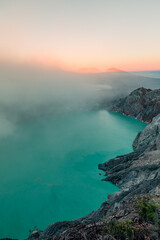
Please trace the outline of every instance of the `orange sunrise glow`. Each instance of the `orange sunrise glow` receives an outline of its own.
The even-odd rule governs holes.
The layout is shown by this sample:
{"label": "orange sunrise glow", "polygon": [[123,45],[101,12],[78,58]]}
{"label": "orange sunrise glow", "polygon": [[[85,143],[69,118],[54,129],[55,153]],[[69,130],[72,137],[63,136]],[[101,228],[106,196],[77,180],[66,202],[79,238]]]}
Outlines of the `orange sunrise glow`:
{"label": "orange sunrise glow", "polygon": [[127,71],[139,71],[156,70],[160,69],[160,49],[159,44],[160,40],[159,25],[160,20],[158,6],[156,9],[151,1],[132,2],[124,1],[124,3],[119,1],[115,4],[109,1],[100,0],[100,2],[94,1],[92,3],[89,1],[53,1],[47,0],[46,2],[40,1],[31,2],[18,0],[13,2],[8,0],[0,3],[0,26],[1,30],[0,47],[0,60],[16,63],[25,63],[50,68],[59,68],[67,71],[86,72],[103,72],[111,68]]}

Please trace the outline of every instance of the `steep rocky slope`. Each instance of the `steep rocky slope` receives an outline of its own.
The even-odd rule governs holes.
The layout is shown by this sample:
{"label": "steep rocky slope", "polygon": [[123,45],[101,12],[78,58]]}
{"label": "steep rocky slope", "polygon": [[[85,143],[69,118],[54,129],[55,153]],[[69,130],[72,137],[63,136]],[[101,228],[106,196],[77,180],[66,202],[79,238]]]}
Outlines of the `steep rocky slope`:
{"label": "steep rocky slope", "polygon": [[113,111],[119,111],[125,114],[150,122],[143,131],[139,133],[133,143],[135,151],[131,153],[122,156],[118,156],[102,164],[99,164],[99,168],[105,172],[105,176],[104,181],[109,181],[119,187],[120,191],[108,196],[108,200],[102,204],[100,208],[86,216],[77,220],[68,222],[59,222],[51,225],[43,231],[40,231],[36,229],[31,233],[28,239],[49,240],[74,240],[78,239],[91,240],[101,240],[130,239],[135,240],[137,239],[156,240],[160,239],[160,155],[160,110],[159,106],[160,96],[160,90],[153,90],[141,88],[134,91],[127,97],[118,101],[116,101],[110,109]]}
{"label": "steep rocky slope", "polygon": [[145,122],[151,122],[152,118],[156,116],[157,116],[160,111],[160,89],[152,90],[151,89],[139,88],[129,94],[129,96],[120,99],[115,101],[111,107],[110,106],[109,110],[114,111],[120,112],[126,115],[128,115],[136,118]]}

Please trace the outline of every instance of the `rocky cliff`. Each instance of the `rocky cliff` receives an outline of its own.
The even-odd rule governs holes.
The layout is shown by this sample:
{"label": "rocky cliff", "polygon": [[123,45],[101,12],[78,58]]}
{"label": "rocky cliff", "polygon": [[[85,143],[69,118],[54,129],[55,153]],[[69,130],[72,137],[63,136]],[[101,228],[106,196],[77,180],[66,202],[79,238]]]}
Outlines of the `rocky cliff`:
{"label": "rocky cliff", "polygon": [[128,96],[113,103],[109,110],[121,112],[124,114],[132,116],[145,121],[150,122],[143,131],[139,133],[133,143],[135,151],[131,153],[122,156],[118,156],[110,160],[105,163],[99,164],[99,168],[105,172],[105,176],[104,181],[109,181],[119,187],[120,191],[108,196],[108,200],[102,204],[100,208],[86,216],[77,220],[68,222],[59,222],[51,225],[43,231],[40,231],[36,229],[32,232],[28,239],[47,240],[74,240],[78,239],[91,240],[101,240],[130,239],[135,240],[137,239],[156,240],[160,239],[160,90],[153,90],[141,88],[134,91]]}
{"label": "rocky cliff", "polygon": [[130,93],[127,97],[116,100],[113,104],[109,109],[111,111],[115,111],[120,112],[126,115],[134,117],[140,120],[148,123],[152,121],[153,117],[157,116],[159,114],[160,110],[160,89],[152,90],[151,89],[139,88]]}

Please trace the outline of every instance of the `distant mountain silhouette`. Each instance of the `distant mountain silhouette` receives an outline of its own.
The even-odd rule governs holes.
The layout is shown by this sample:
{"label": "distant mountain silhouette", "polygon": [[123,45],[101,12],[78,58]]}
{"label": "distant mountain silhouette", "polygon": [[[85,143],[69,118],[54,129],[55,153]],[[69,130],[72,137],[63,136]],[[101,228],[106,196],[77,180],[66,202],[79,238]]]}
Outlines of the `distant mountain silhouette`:
{"label": "distant mountain silhouette", "polygon": [[[93,67],[89,68],[80,68],[78,72],[85,73],[99,73],[104,71],[101,71],[98,69],[94,67],[92,68]],[[105,71],[106,72],[118,72],[127,73],[127,72],[117,68],[110,68]]]}
{"label": "distant mountain silhouette", "polygon": [[105,71],[110,72],[126,72],[120,69],[114,68],[110,68]]}

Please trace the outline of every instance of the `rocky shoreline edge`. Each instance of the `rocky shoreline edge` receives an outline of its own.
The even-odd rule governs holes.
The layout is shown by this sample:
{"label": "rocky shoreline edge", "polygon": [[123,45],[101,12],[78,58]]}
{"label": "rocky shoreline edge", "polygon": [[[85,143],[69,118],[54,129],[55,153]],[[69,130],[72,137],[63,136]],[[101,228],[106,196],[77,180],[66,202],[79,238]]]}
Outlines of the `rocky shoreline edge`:
{"label": "rocky shoreline edge", "polygon": [[140,88],[133,91],[129,96],[115,101],[108,109],[110,111],[120,112],[126,115],[131,116],[145,122],[149,123],[137,136],[133,143],[134,151],[128,154],[116,157],[98,166],[98,167],[105,172],[105,177],[104,181],[109,181],[119,187],[120,192],[109,195],[107,201],[102,203],[100,208],[84,217],[74,221],[69,221],[59,222],[49,225],[43,232],[36,229],[32,231],[27,240],[83,240],[113,240],[118,239],[123,240],[132,239],[156,240],[160,239],[160,89],[155,90]]}

